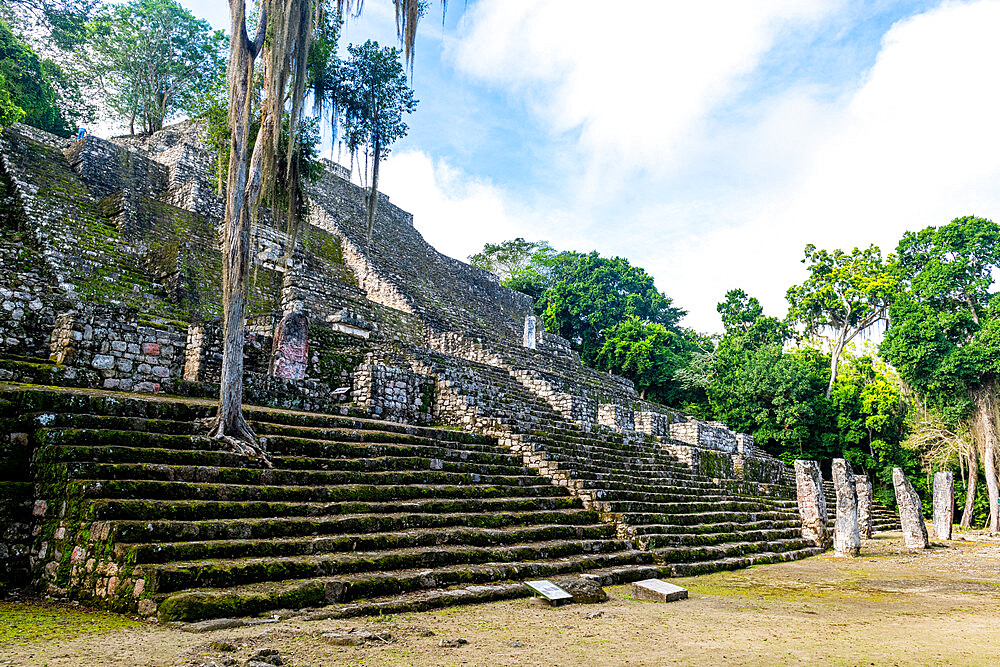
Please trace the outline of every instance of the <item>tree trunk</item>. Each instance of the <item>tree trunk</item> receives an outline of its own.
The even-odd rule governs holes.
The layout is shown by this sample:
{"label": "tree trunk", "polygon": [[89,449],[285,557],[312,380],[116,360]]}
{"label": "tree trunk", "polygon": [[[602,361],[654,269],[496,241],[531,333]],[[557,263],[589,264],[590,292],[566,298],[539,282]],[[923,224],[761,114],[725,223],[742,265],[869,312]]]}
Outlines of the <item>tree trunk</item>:
{"label": "tree trunk", "polygon": [[367,245],[370,248],[372,242],[374,222],[378,203],[378,193],[377,189],[380,158],[380,137],[376,136],[374,151],[374,160],[371,189],[369,196],[367,231]]}
{"label": "tree trunk", "polygon": [[[221,372],[219,409],[210,431],[211,436],[228,440],[235,445],[241,442],[250,443],[247,453],[255,452],[255,436],[242,414],[243,383],[243,352],[245,335],[246,291],[250,260],[250,208],[247,193],[247,159],[252,99],[250,93],[258,44],[249,40],[245,28],[245,0],[230,0],[230,7],[233,21],[229,70],[230,108],[230,156],[227,186],[223,246],[223,355]],[[260,37],[266,22],[266,12],[261,17]]]}
{"label": "tree trunk", "polygon": [[966,499],[960,526],[965,529],[971,529],[972,523],[974,508],[974,502],[977,489],[978,479],[978,459],[975,444],[968,449],[967,456],[968,480],[966,486]]}
{"label": "tree trunk", "polygon": [[825,396],[828,400],[831,396],[833,387],[837,375],[840,357],[846,344],[846,338],[848,330],[845,326],[840,333],[831,354],[831,374]]}
{"label": "tree trunk", "polygon": [[998,483],[996,461],[997,435],[997,426],[993,393],[995,388],[988,382],[974,392],[975,417],[983,440],[984,456],[984,471],[987,487],[989,502],[989,519],[988,528],[990,532],[997,532],[1000,528],[1000,513],[998,513],[998,502],[1000,502],[1000,487]]}

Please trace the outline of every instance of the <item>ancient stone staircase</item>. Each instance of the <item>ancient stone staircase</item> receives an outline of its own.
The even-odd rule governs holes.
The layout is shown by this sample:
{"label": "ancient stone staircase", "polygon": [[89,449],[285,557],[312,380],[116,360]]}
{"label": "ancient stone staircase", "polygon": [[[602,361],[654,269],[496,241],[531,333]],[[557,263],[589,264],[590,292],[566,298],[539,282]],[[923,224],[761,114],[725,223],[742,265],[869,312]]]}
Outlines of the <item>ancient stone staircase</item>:
{"label": "ancient stone staircase", "polygon": [[[584,571],[609,583],[665,574],[649,552],[637,550],[577,499],[498,446],[494,438],[444,429],[414,427],[344,415],[334,416],[248,408],[249,418],[272,454],[274,469],[227,452],[217,442],[193,434],[193,422],[212,413],[209,402],[141,398],[106,392],[6,388],[0,392],[5,430],[31,434],[15,457],[31,464],[37,493],[31,520],[40,528],[31,548],[36,568],[50,592],[98,602],[104,606],[179,620],[253,614],[273,609],[337,605],[340,613],[365,613],[407,595],[464,601],[526,594],[522,586],[475,586]],[[466,587],[464,596],[446,595],[448,587]]]}
{"label": "ancient stone staircase", "polygon": [[494,433],[530,467],[556,483],[569,489],[588,507],[598,511],[605,520],[616,522],[619,536],[636,542],[671,574],[676,576],[743,567],[753,564],[800,558],[820,552],[802,539],[792,487],[767,490],[777,497],[763,497],[757,493],[743,493],[738,483],[699,473],[668,452],[662,444],[605,430],[584,432],[500,368],[464,359],[460,373],[455,370],[459,365],[440,353],[425,353],[415,364],[420,371],[439,377],[439,402],[450,410],[440,417],[467,428]]}
{"label": "ancient stone staircase", "polygon": [[[897,531],[902,530],[898,513],[878,502],[873,502],[872,514],[873,522],[873,531],[878,532]],[[829,522],[832,527],[835,521],[836,503],[836,491],[832,481],[823,481],[823,487],[827,508]]]}

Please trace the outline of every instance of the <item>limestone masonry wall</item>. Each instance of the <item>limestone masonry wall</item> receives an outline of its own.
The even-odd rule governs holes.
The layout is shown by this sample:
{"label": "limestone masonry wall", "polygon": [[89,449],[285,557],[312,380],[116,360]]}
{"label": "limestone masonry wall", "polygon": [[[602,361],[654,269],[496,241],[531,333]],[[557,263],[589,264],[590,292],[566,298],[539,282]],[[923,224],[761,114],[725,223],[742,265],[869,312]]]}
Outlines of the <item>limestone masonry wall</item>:
{"label": "limestone masonry wall", "polygon": [[[672,410],[641,400],[630,381],[583,366],[568,341],[547,331],[533,314],[531,298],[503,287],[494,275],[436,252],[415,229],[413,217],[382,196],[371,242],[365,237],[364,191],[350,182],[345,169],[329,164],[319,180],[308,185],[309,216],[289,259],[287,231],[264,214],[256,226],[246,356],[248,394],[270,404],[335,405],[348,401],[374,415],[407,422],[439,421],[515,439],[522,434],[554,427],[618,433],[626,439],[651,438],[668,447],[689,447],[739,457],[754,457],[752,439],[725,428],[684,419]],[[96,382],[103,388],[139,391],[174,391],[210,395],[221,365],[219,231],[223,209],[197,123],[184,122],[149,137],[63,141],[20,126],[0,136],[0,171],[5,225],[22,225],[26,240],[19,246],[0,246],[4,264],[0,306],[12,313],[11,324],[0,324],[4,352],[49,356],[57,368],[78,369],[77,383]],[[287,313],[301,313],[308,321],[307,360],[294,377],[273,378],[275,324]],[[34,265],[11,271],[16,256],[34,253]],[[732,463],[710,466],[732,475],[754,466]],[[698,467],[701,455],[678,449],[679,456]],[[289,390],[287,400],[274,392]]]}

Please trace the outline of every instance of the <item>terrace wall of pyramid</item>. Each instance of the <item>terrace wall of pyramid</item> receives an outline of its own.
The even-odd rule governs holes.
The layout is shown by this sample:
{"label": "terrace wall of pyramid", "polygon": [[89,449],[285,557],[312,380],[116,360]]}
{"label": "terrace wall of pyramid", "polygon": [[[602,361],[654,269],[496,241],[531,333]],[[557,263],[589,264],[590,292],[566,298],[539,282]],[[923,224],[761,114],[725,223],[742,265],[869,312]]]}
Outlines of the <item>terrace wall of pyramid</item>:
{"label": "terrace wall of pyramid", "polygon": [[[460,550],[441,556],[441,581],[495,581],[522,573],[591,570],[610,581],[664,574],[682,574],[801,557],[815,552],[799,536],[788,468],[721,424],[705,424],[639,397],[630,381],[585,367],[568,343],[533,320],[531,298],[503,287],[494,275],[436,252],[415,229],[413,218],[382,195],[370,245],[365,238],[364,193],[338,165],[328,164],[319,179],[307,185],[308,214],[291,255],[285,226],[265,215],[254,225],[245,382],[247,403],[326,414],[298,433],[288,432],[291,417],[258,417],[291,473],[246,470],[179,421],[206,413],[203,405],[40,398],[19,383],[201,399],[215,396],[221,363],[219,230],[223,206],[196,123],[181,123],[149,137],[68,141],[19,125],[0,133],[0,383],[9,383],[0,407],[5,465],[0,488],[8,528],[0,543],[0,570],[50,592],[101,601],[111,607],[191,619],[251,598],[257,610],[284,604],[308,588],[308,605],[348,599],[339,579],[318,596],[312,576],[338,572],[327,556],[260,574],[246,564],[244,584],[295,580],[277,593],[225,589],[222,573],[245,566],[205,561],[196,566],[155,564],[156,539],[173,544],[162,553],[252,557],[256,547],[205,543],[197,549],[177,546],[194,524],[143,537],[136,532],[150,501],[170,501],[154,511],[160,521],[207,521],[242,512],[252,533],[289,499],[308,504],[295,512],[339,512],[317,479],[354,480],[342,464],[372,471],[383,465],[422,468],[397,479],[392,489],[343,490],[387,503],[370,511],[388,511],[411,494],[434,493],[447,478],[472,487],[470,498],[513,485],[497,508],[542,507],[528,496],[562,498],[582,527],[575,534],[601,539],[558,549],[608,554],[539,566],[551,548],[497,549],[495,559],[522,557],[535,564],[462,570],[490,560],[491,552]],[[352,427],[383,434],[404,432],[412,449],[353,463],[335,461],[324,425],[337,418],[386,420]],[[199,493],[232,492],[232,502],[253,496],[254,508],[198,504]],[[120,450],[105,429],[114,422],[115,433],[145,429]],[[466,442],[456,474],[446,476],[455,438]],[[143,412],[142,429],[120,421],[115,407]],[[397,589],[435,588],[433,578],[416,578]],[[222,489],[248,480],[263,485],[255,492]],[[504,540],[542,539],[521,531]],[[209,580],[210,592],[183,592]],[[303,331],[283,329],[294,315]],[[363,445],[350,446],[351,456],[360,459]],[[440,487],[449,498],[467,492]]]}

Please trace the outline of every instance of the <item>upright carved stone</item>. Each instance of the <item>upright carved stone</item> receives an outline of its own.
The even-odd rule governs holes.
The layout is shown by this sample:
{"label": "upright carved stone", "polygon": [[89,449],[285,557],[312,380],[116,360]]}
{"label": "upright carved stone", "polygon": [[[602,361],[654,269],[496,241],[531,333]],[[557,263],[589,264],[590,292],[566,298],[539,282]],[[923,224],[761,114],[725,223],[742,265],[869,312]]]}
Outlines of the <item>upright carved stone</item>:
{"label": "upright carved stone", "polygon": [[950,540],[954,518],[953,473],[949,471],[935,472],[933,488],[933,522],[934,534],[937,539]]}
{"label": "upright carved stone", "polygon": [[797,499],[799,513],[802,524],[802,534],[803,538],[822,548],[828,548],[830,543],[826,503],[822,487],[822,477],[817,461],[795,460],[794,465],[796,479]]}
{"label": "upright carved stone", "polygon": [[893,469],[893,480],[903,533],[905,547],[913,549],[925,549],[928,545],[928,536],[922,512],[921,501],[915,490],[899,467]]}
{"label": "upright carved stone", "polygon": [[870,539],[873,535],[873,489],[870,478],[866,474],[857,476],[855,481],[858,503],[858,524],[860,537],[863,539]]}
{"label": "upright carved stone", "polygon": [[858,518],[858,501],[855,478],[848,462],[843,459],[834,459],[832,463],[832,473],[837,499],[836,516],[833,541],[834,545],[834,554],[839,556],[856,557],[860,551],[860,538]]}
{"label": "upright carved stone", "polygon": [[296,311],[285,315],[278,324],[273,341],[272,353],[271,376],[295,380],[303,380],[305,376],[308,359],[308,319],[302,312]]}
{"label": "upright carved stone", "polygon": [[533,315],[527,315],[525,319],[523,335],[523,346],[530,349],[537,349],[537,318]]}

